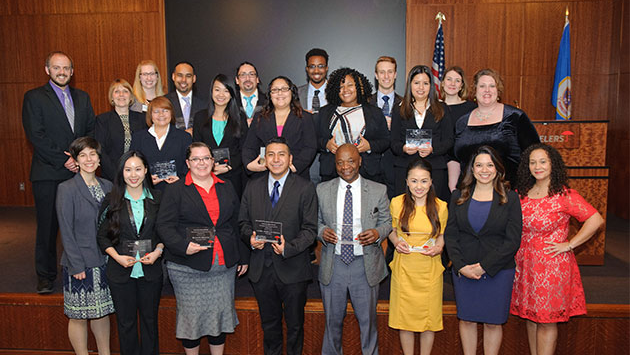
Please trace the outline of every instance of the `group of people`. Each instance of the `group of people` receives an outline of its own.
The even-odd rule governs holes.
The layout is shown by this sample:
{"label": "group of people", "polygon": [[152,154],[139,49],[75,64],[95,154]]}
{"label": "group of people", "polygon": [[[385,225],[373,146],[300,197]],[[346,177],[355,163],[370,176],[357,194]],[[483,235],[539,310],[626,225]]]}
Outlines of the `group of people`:
{"label": "group of people", "polygon": [[[176,334],[187,354],[198,354],[201,339],[207,336],[212,355],[223,353],[226,335],[239,325],[234,305],[234,279],[247,274],[258,302],[266,355],[283,353],[283,318],[287,328],[286,353],[302,354],[304,316],[314,243],[321,243],[318,277],[326,318],[322,354],[340,354],[347,300],[351,301],[360,327],[362,353],[378,354],[376,310],[380,283],[391,273],[389,326],[398,330],[404,354],[413,354],[415,333],[420,333],[421,354],[430,354],[435,332],[442,330],[442,273],[451,264],[463,353],[476,354],[478,322],[484,325],[483,345],[485,354],[498,354],[503,328],[510,312],[526,319],[531,354],[554,353],[558,323],[585,312],[585,298],[572,250],[588,240],[604,222],[598,212],[569,187],[564,164],[558,151],[541,143],[532,123],[522,110],[502,103],[503,81],[496,71],[487,68],[476,73],[469,89],[462,68],[447,68],[437,92],[429,66],[419,65],[410,69],[402,98],[395,93],[396,61],[391,57],[379,57],[375,66],[376,94],[366,76],[351,68],[340,68],[328,75],[328,53],[315,47],[305,55],[308,84],[298,87],[284,75],[273,78],[263,94],[255,65],[245,61],[236,68],[234,86],[224,73],[212,80],[208,102],[194,91],[194,65],[180,61],[171,73],[175,91],[164,95],[160,73],[153,61],[142,61],[137,68],[133,86],[118,78],[108,88],[112,110],[95,117],[88,95],[68,85],[73,73],[72,59],[63,52],[52,52],[45,61],[50,82],[25,94],[23,113],[24,129],[34,148],[31,176],[37,214],[36,267],[39,293],[52,293],[57,268],[55,250],[56,230],[60,228],[63,246],[64,308],[69,320],[68,333],[76,354],[87,353],[88,319],[101,354],[109,353],[109,314],[116,312],[121,354],[158,354],[157,318],[165,266],[177,300]],[[585,224],[569,242],[568,225],[571,215]],[[389,242],[385,256],[380,244]]]}

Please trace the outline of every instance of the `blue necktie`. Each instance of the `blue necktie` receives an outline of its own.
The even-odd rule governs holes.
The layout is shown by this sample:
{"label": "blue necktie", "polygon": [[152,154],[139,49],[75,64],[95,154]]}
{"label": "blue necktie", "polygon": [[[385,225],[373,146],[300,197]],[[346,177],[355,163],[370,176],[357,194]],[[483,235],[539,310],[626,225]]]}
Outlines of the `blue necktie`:
{"label": "blue necktie", "polygon": [[[347,185],[347,190],[345,195],[343,216],[342,235],[342,241],[352,241],[353,239],[352,233],[353,219],[352,194],[351,189],[351,185]],[[342,261],[348,266],[354,259],[354,244],[342,244],[340,256]]]}
{"label": "blue necktie", "polygon": [[248,118],[251,118],[253,114],[254,110],[254,108],[252,104],[252,99],[257,95],[251,95],[253,96],[245,97],[245,98],[247,102],[246,107],[246,113]]}
{"label": "blue necktie", "polygon": [[384,102],[382,109],[382,112],[384,116],[389,116],[390,114],[390,107],[388,102],[390,98],[387,96],[383,96],[382,99]]}
{"label": "blue necktie", "polygon": [[275,180],[274,185],[270,198],[270,200],[272,205],[272,209],[276,205],[279,199],[279,194],[280,196],[279,189],[280,184],[277,180],[276,182]]}

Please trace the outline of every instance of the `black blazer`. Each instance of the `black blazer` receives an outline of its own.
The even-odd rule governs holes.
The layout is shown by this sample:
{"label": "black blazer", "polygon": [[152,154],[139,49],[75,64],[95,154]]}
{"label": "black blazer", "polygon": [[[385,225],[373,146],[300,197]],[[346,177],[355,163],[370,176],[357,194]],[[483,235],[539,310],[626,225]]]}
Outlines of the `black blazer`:
{"label": "black blazer", "polygon": [[[172,91],[165,95],[164,95],[172,104],[174,109],[175,125],[178,129],[185,130],[185,121],[183,117],[183,113],[182,108],[180,104],[179,98],[176,91]],[[196,95],[196,90],[193,89],[193,93],[191,102],[191,106],[189,122],[189,128],[193,127],[194,123],[194,118],[197,112],[207,108],[208,102],[201,97]]]}
{"label": "black blazer", "polygon": [[409,155],[403,152],[403,147],[406,142],[406,135],[407,129],[432,129],[432,142],[433,152],[424,159],[431,163],[433,169],[446,169],[449,156],[447,155],[452,149],[454,142],[454,123],[450,115],[450,111],[441,103],[438,104],[442,106],[444,113],[444,117],[437,123],[431,111],[427,111],[425,117],[422,127],[418,127],[415,118],[403,119],[400,113],[400,106],[395,106],[392,110],[391,137],[391,148],[394,155],[394,166],[401,167],[406,169],[409,163],[419,157],[419,155]]}
{"label": "black blazer", "polygon": [[493,199],[487,220],[479,233],[475,233],[470,224],[468,217],[468,211],[471,199],[469,199],[461,205],[457,205],[456,202],[462,192],[456,189],[452,194],[449,210],[448,220],[444,235],[445,243],[449,256],[453,263],[453,269],[457,271],[465,266],[479,262],[489,276],[493,276],[501,270],[515,268],[514,257],[520,246],[522,227],[521,205],[518,195],[513,191],[508,191],[508,202],[503,205],[499,204],[500,196],[494,191]]}
{"label": "black blazer", "polygon": [[[104,215],[110,207],[110,202],[111,194],[108,194],[103,201],[99,214],[99,218],[102,222],[98,230],[97,239],[99,247],[103,254],[106,254],[105,250],[110,247],[114,247],[119,254],[124,254],[122,241],[129,240],[138,240],[151,239],[151,251],[155,250],[157,244],[161,242],[157,234],[155,226],[162,192],[158,190],[150,189],[152,198],[146,197],[144,200],[144,215],[139,234],[135,225],[131,223],[132,216],[129,215],[127,208],[123,208],[120,212],[120,235],[114,244],[107,235],[110,227],[110,220]],[[132,269],[123,267],[113,258],[109,257],[107,264],[106,273],[108,279],[120,283],[126,282],[129,279]],[[160,280],[162,276],[162,258],[158,258],[152,265],[142,265],[145,280],[149,281]],[[129,205],[129,200],[125,199],[127,205]]]}
{"label": "black blazer", "polygon": [[[124,153],[124,129],[120,117],[115,110],[112,110],[101,114],[96,117],[95,134],[95,138],[101,145],[101,168],[103,177],[112,181],[115,176],[119,159]],[[129,110],[129,125],[132,134],[139,131],[147,129],[146,120],[146,115],[135,111]]]}
{"label": "black blazer", "polygon": [[70,87],[70,92],[74,106],[75,114],[74,133],[71,128],[61,102],[49,82],[42,86],[28,91],[24,95],[22,114],[22,120],[26,136],[32,144],[34,149],[32,159],[30,181],[55,180],[67,180],[75,175],[63,166],[69,158],[63,151],[68,151],[70,145],[75,138],[86,136],[94,136],[95,116],[89,96],[86,92]]}
{"label": "black blazer", "polygon": [[[138,131],[132,135],[131,149],[141,151],[147,160],[149,165],[149,173],[151,173],[151,165],[156,162],[175,160],[177,172],[177,176],[181,179],[185,176],[188,170],[186,163],[186,150],[192,142],[192,137],[187,132],[178,129],[171,123],[167,136],[161,150],[158,148],[155,137],[146,130]],[[166,182],[160,182],[155,188],[163,190],[167,184]]]}
{"label": "black blazer", "polygon": [[242,194],[242,176],[243,172],[242,153],[242,148],[247,136],[248,128],[246,120],[241,116],[236,118],[240,120],[241,130],[240,138],[230,134],[225,134],[220,144],[217,144],[214,137],[211,124],[212,120],[209,116],[207,108],[196,113],[193,128],[193,142],[202,142],[208,145],[210,149],[225,148],[229,148],[230,158],[230,164],[232,168],[229,172],[219,175],[219,179],[226,179],[231,181],[239,196]]}
{"label": "black blazer", "polygon": [[[360,154],[362,158],[362,163],[360,169],[361,175],[368,179],[382,182],[380,165],[381,155],[390,147],[390,135],[385,118],[381,111],[378,107],[368,104],[362,105],[366,129],[364,137],[370,144],[371,149],[371,153],[365,152]],[[319,126],[317,130],[318,147],[320,154],[320,176],[333,178],[337,176],[334,155],[326,149],[326,144],[332,137],[332,132],[329,127],[331,119],[337,107],[330,104],[323,107],[319,112]]]}
{"label": "black blazer", "polygon": [[250,240],[253,230],[253,224],[255,220],[265,220],[282,222],[282,232],[285,240],[284,255],[278,255],[268,249],[273,248],[267,242],[262,250],[253,250],[250,257],[249,278],[252,282],[258,282],[261,276],[266,254],[271,257],[273,267],[281,282],[286,284],[312,280],[312,274],[309,248],[315,240],[317,233],[317,216],[318,208],[315,187],[310,181],[292,173],[288,175],[280,197],[275,207],[271,206],[267,174],[250,181],[246,187],[243,196],[239,216],[239,224],[243,241],[250,246]]}
{"label": "black blazer", "polygon": [[[252,115],[253,118],[262,111],[262,109],[268,98],[267,95],[258,88],[258,99]],[[237,85],[236,87],[236,95],[235,99],[241,115],[241,118],[246,121],[248,117],[245,111],[245,107],[242,104],[241,93]]]}
{"label": "black blazer", "polygon": [[[317,151],[317,140],[311,114],[303,110],[301,119],[291,112],[286,121],[281,136],[287,139],[293,158],[293,164],[296,169],[296,173],[304,178],[309,179],[309,170]],[[254,174],[245,167],[260,154],[260,147],[265,147],[267,141],[273,138],[278,137],[275,114],[272,113],[268,119],[259,114],[254,117],[245,142],[243,148],[243,163],[248,174]],[[267,174],[261,173],[256,175],[261,176]]]}
{"label": "black blazer", "polygon": [[185,255],[189,242],[186,237],[186,227],[214,227],[224,254],[225,265],[230,268],[236,264],[248,264],[249,250],[239,237],[239,233],[237,219],[239,211],[239,200],[229,180],[222,183],[215,181],[216,192],[220,207],[219,218],[216,225],[213,224],[202,199],[194,184],[185,185],[185,179],[181,179],[175,183],[167,186],[158,214],[157,232],[166,247],[164,257],[166,261],[171,261],[197,270],[206,271],[210,270],[213,260],[213,252],[212,248],[190,255]]}

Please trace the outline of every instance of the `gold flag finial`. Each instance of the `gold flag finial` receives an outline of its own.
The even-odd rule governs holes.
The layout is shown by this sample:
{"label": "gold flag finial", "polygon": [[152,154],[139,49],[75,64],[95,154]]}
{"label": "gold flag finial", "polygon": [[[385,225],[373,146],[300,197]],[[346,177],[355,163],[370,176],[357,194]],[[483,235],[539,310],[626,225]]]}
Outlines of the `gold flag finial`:
{"label": "gold flag finial", "polygon": [[565,21],[567,21],[568,23],[569,19],[568,20],[569,12],[568,7],[567,5],[565,12]]}
{"label": "gold flag finial", "polygon": [[445,15],[441,12],[438,12],[435,18],[435,20],[437,20],[439,21],[439,25],[441,25],[443,20],[444,22],[446,19]]}

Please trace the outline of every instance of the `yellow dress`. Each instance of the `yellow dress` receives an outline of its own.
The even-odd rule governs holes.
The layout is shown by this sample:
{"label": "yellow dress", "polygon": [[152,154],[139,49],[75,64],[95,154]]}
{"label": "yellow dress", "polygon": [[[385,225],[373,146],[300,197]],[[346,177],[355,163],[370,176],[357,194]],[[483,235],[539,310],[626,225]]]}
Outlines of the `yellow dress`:
{"label": "yellow dress", "polygon": [[[443,281],[442,275],[444,270],[440,255],[432,257],[415,252],[408,254],[402,254],[395,251],[393,260],[390,265],[392,271],[391,280],[389,315],[389,324],[391,328],[416,332],[431,331],[439,331],[443,329],[442,313]],[[423,233],[427,234],[403,234],[399,227],[399,217],[401,212],[404,195],[400,195],[392,199],[390,206],[393,228],[397,229],[399,234],[412,246],[421,246],[428,240],[431,230],[431,225],[425,211],[425,207],[416,207],[415,215],[409,222],[409,232]],[[444,201],[437,199],[438,214],[440,222],[440,234],[443,234],[447,221],[448,212],[447,205]]]}

